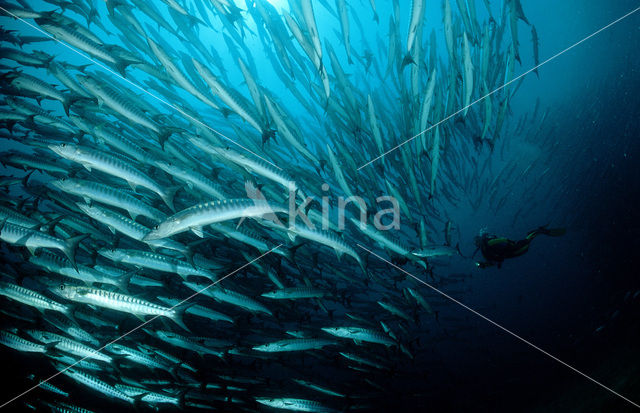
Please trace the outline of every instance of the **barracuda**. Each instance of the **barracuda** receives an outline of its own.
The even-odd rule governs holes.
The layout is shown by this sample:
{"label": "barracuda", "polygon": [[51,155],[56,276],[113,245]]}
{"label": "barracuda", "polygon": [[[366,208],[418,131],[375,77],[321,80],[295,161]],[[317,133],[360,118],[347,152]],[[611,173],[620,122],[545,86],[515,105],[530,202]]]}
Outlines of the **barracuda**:
{"label": "barracuda", "polygon": [[459,250],[453,247],[445,245],[428,245],[420,249],[412,251],[411,254],[422,259],[443,256],[450,256],[459,254]]}
{"label": "barracuda", "polygon": [[304,399],[288,398],[277,398],[257,397],[256,401],[261,404],[279,409],[299,411],[300,412],[329,413],[336,413],[339,411],[327,407],[318,402]]}
{"label": "barracuda", "polygon": [[151,50],[155,56],[160,62],[169,76],[173,79],[177,85],[181,87],[214,109],[219,109],[220,107],[200,91],[187,79],[179,68],[173,63],[175,61],[169,55],[152,40],[147,37],[147,41]]}
{"label": "barracuda", "polygon": [[264,201],[247,199],[230,199],[232,200],[215,201],[196,205],[179,212],[168,218],[151,231],[143,240],[145,241],[164,238],[190,230],[202,238],[202,227],[214,223],[236,219],[249,217],[256,218],[268,214],[280,212],[288,212],[285,208],[277,205],[271,206],[268,202]]}
{"label": "barracuda", "polygon": [[35,330],[28,330],[25,332],[35,339],[47,345],[53,344],[55,348],[64,352],[84,358],[88,358],[105,362],[106,363],[110,363],[114,360],[109,356],[101,353],[91,347],[61,335],[45,331]]}
{"label": "barracuda", "polygon": [[166,371],[170,371],[172,366],[169,364],[161,362],[162,360],[132,348],[116,343],[111,343],[106,346],[106,350],[114,354],[121,356],[126,356],[126,361],[152,368]]}
{"label": "barracuda", "polygon": [[20,90],[35,94],[36,98],[38,101],[45,97],[60,101],[63,105],[65,113],[69,116],[69,106],[73,101],[70,97],[66,96],[48,83],[25,73],[20,73],[16,74],[9,74],[13,78],[10,85]]}
{"label": "barracuda", "polygon": [[63,313],[64,314],[70,314],[70,307],[64,304],[59,303],[35,291],[16,285],[0,281],[0,294],[14,300],[41,310],[50,310]]}
{"label": "barracuda", "polygon": [[338,344],[337,342],[330,340],[311,338],[296,338],[292,339],[286,339],[253,347],[253,350],[264,352],[281,352],[304,351],[316,349],[320,349],[324,347]]}
{"label": "barracuda", "polygon": [[96,80],[87,76],[79,77],[80,84],[85,88],[98,100],[100,105],[105,105],[129,120],[144,127],[157,134],[161,134],[161,130],[159,126],[147,118],[145,114],[139,109],[129,100],[122,96],[106,84],[101,84]]}
{"label": "barracuda", "polygon": [[228,147],[225,148],[212,146],[201,139],[196,138],[192,138],[191,143],[210,154],[217,157],[222,157],[240,166],[246,170],[257,174],[282,185],[291,192],[295,192],[298,188],[296,182],[288,176],[280,169],[278,169],[273,166],[254,157],[247,156]]}
{"label": "barracuda", "polygon": [[108,174],[125,180],[131,187],[135,191],[138,186],[146,188],[157,194],[172,210],[173,208],[173,191],[169,191],[165,190],[159,185],[145,174],[118,157],[99,151],[71,144],[64,143],[59,145],[52,145],[48,148],[63,158],[82,164],[89,172],[93,169],[99,170]]}
{"label": "barracuda", "polygon": [[[205,318],[214,321],[224,321],[230,323],[235,323],[233,319],[227,315],[203,306],[196,304],[197,305],[190,306],[185,312],[192,315]],[[181,300],[164,297],[159,296],[158,299],[168,305],[173,306],[178,304]]]}
{"label": "barracuda", "polygon": [[94,127],[91,131],[92,135],[96,137],[100,143],[105,143],[130,157],[146,164],[151,164],[157,160],[153,155],[151,150],[144,149],[139,145],[131,140],[136,138],[132,137],[131,138],[123,136],[124,131],[119,131],[117,132],[103,124]]}
{"label": "barracuda", "polygon": [[213,75],[209,69],[194,58],[193,57],[192,62],[196,70],[211,89],[217,96],[235,112],[254,128],[262,134],[263,129],[259,122],[254,117],[240,102],[239,100],[235,98],[234,94]]}
{"label": "barracuda", "polygon": [[99,346],[99,341],[94,337],[78,325],[75,321],[56,313],[52,313],[44,316],[45,321],[46,321],[60,330],[66,333],[68,336],[76,338],[84,342],[89,343],[94,346]]}
{"label": "barracuda", "polygon": [[126,385],[117,383],[114,387],[131,397],[140,397],[140,401],[150,404],[171,404],[176,406],[180,406],[182,402],[180,397],[169,395],[148,390],[144,388]]}
{"label": "barracuda", "polygon": [[141,268],[145,268],[177,274],[185,278],[190,275],[196,275],[208,278],[213,281],[217,278],[215,274],[203,268],[197,266],[193,266],[179,259],[160,254],[144,251],[128,249],[100,249],[97,253],[115,262],[132,265]]}
{"label": "barracuda", "polygon": [[176,308],[171,308],[163,306],[131,296],[110,291],[87,287],[65,285],[61,285],[56,293],[69,300],[75,302],[93,305],[139,316],[161,316],[169,318],[184,329],[188,331],[188,329],[182,320],[182,315],[186,307]]}
{"label": "barracuda", "polygon": [[413,319],[404,312],[394,305],[390,303],[382,301],[377,301],[377,302],[381,307],[390,312],[390,313],[408,321],[412,321]]}
{"label": "barracuda", "polygon": [[[152,230],[136,222],[129,218],[111,210],[95,205],[91,205],[77,203],[78,208],[88,216],[105,225],[110,229],[112,233],[119,232],[137,241],[144,242],[143,238]],[[146,243],[152,248],[162,248],[177,251],[186,256],[192,255],[188,247],[176,241],[168,239],[162,239],[160,240],[153,240]]]}
{"label": "barracuda", "polygon": [[403,66],[410,63],[415,63],[411,55],[416,41],[421,42],[417,35],[420,31],[424,21],[425,4],[425,0],[412,0],[411,13],[409,21],[409,28],[407,38],[407,53],[403,60],[402,65]]}
{"label": "barracuda", "polygon": [[188,187],[197,189],[203,193],[208,197],[212,197],[221,200],[225,199],[226,197],[223,193],[221,187],[213,181],[195,170],[178,165],[162,161],[158,161],[153,164],[168,174],[187,184]]}
{"label": "barracuda", "polygon": [[[252,232],[246,228],[240,227],[234,229],[221,224],[211,224],[210,226],[212,230],[222,233],[226,237],[233,239],[256,248],[259,252],[263,253],[269,250],[269,247],[266,241],[257,234]],[[277,250],[273,252],[279,251]]]}
{"label": "barracuda", "polygon": [[194,339],[188,338],[173,332],[160,330],[154,331],[144,330],[149,334],[155,337],[174,346],[195,352],[201,355],[207,354],[222,358],[225,353],[221,351],[212,349]]}
{"label": "barracuda", "polygon": [[45,19],[36,19],[40,27],[52,35],[57,39],[81,50],[113,66],[123,75],[127,66],[137,61],[124,60],[112,55],[105,45],[96,42],[70,27],[62,25],[59,26],[47,23]]}
{"label": "barracuda", "polygon": [[339,352],[339,354],[349,360],[354,361],[358,363],[372,367],[383,370],[383,369],[387,369],[388,367],[382,364],[362,357],[352,353],[343,352]]}
{"label": "barracuda", "polygon": [[32,104],[22,99],[16,98],[7,98],[6,101],[12,109],[21,114],[23,114],[29,117],[33,116],[32,120],[36,123],[43,124],[54,127],[59,130],[71,134],[77,134],[77,129],[62,119],[54,115],[40,107]]}
{"label": "barracuda", "polygon": [[311,389],[319,392],[325,394],[338,397],[345,397],[345,394],[337,392],[327,388],[308,381],[297,379],[293,379],[294,382],[300,385]]}
{"label": "barracuda", "polygon": [[[40,381],[37,385],[44,390],[48,391],[53,393],[64,397],[68,397],[69,393],[64,391],[56,386],[53,385],[48,382]],[[32,374],[27,377],[27,378],[31,380],[35,380],[35,376],[36,375]]]}
{"label": "barracuda", "polygon": [[6,159],[2,159],[2,163],[14,166],[25,170],[30,169],[34,169],[40,171],[45,171],[65,176],[69,174],[71,168],[66,167],[62,165],[47,161],[40,158],[26,155],[22,155],[12,151],[11,151],[0,154],[3,158],[8,155]]}
{"label": "barracuda", "polygon": [[74,368],[65,368],[60,366],[59,369],[61,373],[68,376],[79,383],[84,385],[110,397],[123,400],[131,404],[136,403],[136,398],[131,397],[105,382],[95,377]]}
{"label": "barracuda", "polygon": [[388,336],[377,331],[360,327],[324,327],[322,330],[332,335],[342,338],[354,340],[356,343],[363,342],[368,342],[382,344],[386,346],[394,346],[398,344]]}
{"label": "barracuda", "polygon": [[38,353],[45,353],[55,346],[56,343],[52,343],[45,345],[40,344],[31,342],[17,335],[10,332],[4,330],[0,330],[0,343],[15,350],[23,352]]}
{"label": "barracuda", "polygon": [[124,209],[130,214],[131,218],[135,220],[138,215],[144,216],[156,221],[160,221],[165,218],[165,214],[141,201],[129,194],[107,185],[85,180],[73,179],[67,179],[52,182],[51,185],[55,188],[66,193],[82,197],[88,203],[95,201]]}
{"label": "barracuda", "polygon": [[202,291],[201,293],[218,301],[225,302],[242,308],[252,312],[261,312],[269,315],[273,315],[271,311],[266,307],[264,305],[253,299],[244,295],[231,290],[216,286],[212,286],[203,291],[202,290],[208,286],[185,281],[184,285],[190,288],[194,291],[198,292]]}
{"label": "barracuda", "polygon": [[284,288],[261,294],[264,297],[274,299],[290,299],[313,298],[320,298],[329,294],[325,291],[311,287],[293,287],[289,288]]}
{"label": "barracuda", "polygon": [[297,226],[293,227],[288,227],[288,233],[289,237],[293,242],[298,236],[321,244],[333,249],[336,253],[339,260],[343,254],[349,255],[356,260],[366,274],[366,271],[364,265],[356,251],[348,245],[341,239],[332,233],[327,231],[319,231],[313,230],[304,226]]}
{"label": "barracuda", "polygon": [[5,222],[26,228],[33,229],[40,226],[39,222],[11,209],[0,205],[0,222]]}
{"label": "barracuda", "polygon": [[6,221],[0,224],[0,239],[10,244],[20,246],[25,246],[33,255],[39,248],[47,248],[60,250],[66,255],[74,267],[76,266],[75,261],[75,252],[80,242],[88,236],[84,234],[68,238],[65,240],[34,230],[10,223]]}

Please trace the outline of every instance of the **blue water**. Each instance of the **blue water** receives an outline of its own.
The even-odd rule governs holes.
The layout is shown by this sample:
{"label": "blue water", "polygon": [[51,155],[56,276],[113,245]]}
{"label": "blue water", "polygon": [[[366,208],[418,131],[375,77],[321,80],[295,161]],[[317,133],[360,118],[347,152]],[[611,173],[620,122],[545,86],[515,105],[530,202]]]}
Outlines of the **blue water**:
{"label": "blue water", "polygon": [[[389,161],[383,172],[375,164],[365,167],[397,183],[415,215],[425,217],[433,244],[445,243],[444,222],[454,222],[453,241],[465,256],[434,260],[431,277],[416,264],[399,264],[430,285],[421,284],[373,256],[362,254],[377,274],[420,291],[438,315],[419,315],[419,321],[402,324],[413,360],[396,349],[370,346],[366,350],[389,362],[391,371],[357,374],[341,365],[335,352],[324,350],[314,357],[283,354],[280,358],[219,364],[219,360],[183,355],[200,369],[198,376],[204,383],[216,376],[209,369],[219,368],[229,375],[254,375],[266,381],[237,397],[247,401],[243,406],[228,402],[215,405],[227,411],[277,411],[255,403],[254,396],[295,397],[316,400],[339,411],[632,411],[632,404],[592,381],[594,380],[635,402],[640,402],[640,333],[639,226],[640,157],[640,58],[636,52],[640,29],[640,14],[636,13],[582,43],[576,43],[639,6],[637,1],[522,1],[525,15],[538,31],[540,62],[555,57],[525,78],[512,97],[503,128],[491,152],[488,145],[472,143],[478,132],[472,122],[447,121],[452,131],[441,156],[439,185],[433,200],[428,200],[430,158],[416,154],[412,166],[419,173],[422,199],[413,199],[401,157]],[[393,73],[385,77],[391,1],[375,1],[380,23],[375,23],[369,1],[348,2],[352,54],[372,53],[383,78],[357,61],[349,66],[338,21],[319,1],[312,1],[325,55],[323,61],[331,74],[335,73],[326,54],[327,43],[332,45],[357,97],[365,130],[367,94],[386,96],[376,101],[376,112],[398,128],[384,128],[384,148],[391,148],[411,137],[411,131],[400,127],[411,112],[399,96]],[[319,116],[312,116],[283,83],[257,35],[260,30],[242,0],[244,36],[238,34],[244,46],[232,52],[221,34],[225,30],[213,11],[209,15],[215,29],[200,27],[199,38],[205,47],[215,49],[221,62],[205,62],[218,76],[226,68],[225,82],[250,99],[236,62],[236,53],[248,62],[260,85],[279,101],[304,134],[306,148],[326,160],[326,145],[338,136],[360,165],[380,155],[339,124],[315,100],[307,99]],[[350,323],[344,313],[356,313],[367,319],[388,319],[398,331],[397,319],[385,317],[376,301],[402,295],[388,286],[367,290],[362,282],[354,286],[341,284],[340,289],[356,298],[357,305],[337,308],[332,321],[322,311],[284,307],[281,321],[244,318],[226,331],[199,324],[194,334],[231,336],[239,348],[273,338],[274,329],[317,328]],[[477,269],[473,259],[474,237],[481,230],[518,240],[542,224],[568,229],[564,237],[536,237],[526,255],[506,261],[500,268]],[[25,377],[34,372],[40,380],[56,373],[46,360],[2,347],[0,352],[10,384],[2,393],[7,401],[34,384]],[[281,136],[261,146],[260,137],[237,116],[224,117],[182,90],[177,94],[195,108],[206,124],[235,140],[234,124],[250,135],[268,158],[287,144]],[[284,155],[290,162],[291,177],[317,195],[328,180],[336,196],[340,191],[330,166],[321,173],[305,157]],[[308,277],[332,277],[335,268],[363,277],[358,267],[347,256],[338,261],[331,250],[307,244],[301,254],[319,261]],[[52,383],[70,392],[68,402],[98,411],[130,408],[59,376]],[[441,82],[446,82],[447,55],[441,3],[426,0],[424,43],[434,29]],[[521,63],[515,63],[515,77],[535,66],[529,25],[518,22]],[[165,42],[178,53],[193,51],[141,13],[135,14],[161,46]],[[339,400],[292,384],[289,379],[300,373],[350,395]],[[5,271],[37,277],[21,255],[2,242],[2,260]],[[91,63],[55,42],[27,45],[24,50],[41,50],[76,65]],[[112,35],[92,25],[91,30],[106,43],[129,47],[117,37],[104,3],[96,1],[98,18]],[[370,181],[366,171],[354,171],[334,144],[345,174],[376,192],[388,193],[383,181]],[[402,215],[402,230],[391,236],[412,248],[419,247],[414,220]],[[43,35],[32,27],[8,17],[0,17],[1,26],[19,36]],[[404,54],[411,2],[400,0],[399,40]],[[55,398],[38,388],[6,408],[15,409]],[[94,63],[85,70],[120,84],[122,93],[143,94]],[[256,297],[268,290],[257,276],[244,286],[240,278],[229,283]],[[345,238],[363,243],[396,263],[394,256],[351,228]],[[311,87],[299,73],[294,80],[300,93],[310,98]],[[305,60],[309,79],[321,86],[311,63],[298,45],[297,52]],[[58,81],[43,69],[22,69],[55,85]],[[127,78],[142,86],[149,75],[127,69]],[[42,106],[64,118],[59,102],[43,100]],[[483,1],[476,1],[478,23],[489,20]],[[162,114],[175,113],[147,95],[144,99]],[[220,182],[242,193],[243,177]],[[25,194],[15,189],[1,195],[3,204]],[[1,139],[2,151],[23,147],[14,140]],[[25,309],[4,298],[1,308],[21,312]],[[28,2],[34,10],[54,10],[50,3]],[[174,24],[163,2],[153,2],[170,24]],[[248,261],[235,251],[230,252],[236,268]],[[137,325],[134,317],[121,324],[120,334]],[[128,372],[137,377],[154,378],[154,374],[142,369]],[[4,330],[19,325],[12,318],[2,316]],[[278,13],[292,9],[283,0],[273,6]],[[421,91],[432,68],[423,63]],[[1,174],[23,176],[19,170],[6,166]],[[469,110],[482,120],[482,101]],[[492,1],[492,13],[499,22],[500,2]],[[64,14],[85,25],[83,18],[68,10]],[[332,77],[332,93],[345,99]],[[411,65],[400,75],[409,85]],[[512,38],[505,29],[503,51]],[[47,181],[46,174],[35,173],[36,181]],[[482,97],[476,86],[471,100]],[[454,15],[458,14],[457,2],[451,1]],[[184,198],[183,209],[195,203]],[[459,185],[446,187],[452,177]],[[283,274],[294,269],[285,263]],[[499,173],[515,168],[507,177]]]}

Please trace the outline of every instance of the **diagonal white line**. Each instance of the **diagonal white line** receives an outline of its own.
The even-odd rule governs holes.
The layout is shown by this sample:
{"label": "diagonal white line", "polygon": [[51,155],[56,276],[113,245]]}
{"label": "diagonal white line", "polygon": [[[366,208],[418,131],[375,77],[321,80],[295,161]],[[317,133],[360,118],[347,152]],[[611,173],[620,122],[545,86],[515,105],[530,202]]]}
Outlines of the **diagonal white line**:
{"label": "diagonal white line", "polygon": [[259,155],[206,124],[190,115],[177,106],[174,105],[128,79],[127,79],[107,66],[96,60],[88,56],[69,45],[57,39],[45,31],[14,14],[0,5],[0,10],[4,11],[4,12],[43,34],[47,37],[69,49],[82,57],[121,79],[137,89],[141,91],[167,106],[173,109],[185,117],[202,126],[226,140],[238,146],[244,150],[259,158],[280,170],[283,170],[281,168],[270,161]]}
{"label": "diagonal white line", "polygon": [[[80,359],[46,379],[42,381],[0,405],[0,409],[4,407],[51,380],[84,360],[106,348],[108,346],[118,341],[145,326],[161,316],[157,315],[134,328],[101,347],[101,348],[95,350],[90,354]],[[198,291],[171,307],[168,310],[172,310],[180,306],[206,290],[255,262],[279,248],[282,244],[278,244],[277,246],[264,253],[252,260],[248,262]]]}
{"label": "diagonal white line", "polygon": [[436,288],[416,276],[401,268],[360,244],[357,244],[357,246],[373,255],[388,264],[419,282],[425,285],[439,294],[452,301],[460,306],[476,315],[509,334],[528,345],[584,377],[615,395],[621,398],[639,409],[640,405],[625,397],[608,387],[563,361],[537,346],[483,315],[459,301]]}
{"label": "diagonal white line", "polygon": [[619,18],[579,41],[535,66],[489,93],[483,96],[431,126],[378,156],[357,168],[358,171],[372,163],[397,149],[429,131],[479,102],[492,95],[505,87],[544,65],[598,34],[640,10],[640,6],[630,12]]}

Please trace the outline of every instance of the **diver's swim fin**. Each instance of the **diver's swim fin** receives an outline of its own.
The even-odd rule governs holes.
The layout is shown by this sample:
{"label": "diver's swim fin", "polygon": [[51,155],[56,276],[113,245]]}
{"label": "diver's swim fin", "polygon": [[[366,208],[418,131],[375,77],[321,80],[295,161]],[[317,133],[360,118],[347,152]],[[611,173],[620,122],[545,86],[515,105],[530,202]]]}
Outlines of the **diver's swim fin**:
{"label": "diver's swim fin", "polygon": [[566,228],[553,228],[551,229],[547,229],[545,233],[546,235],[553,236],[560,236],[565,235],[566,232]]}
{"label": "diver's swim fin", "polygon": [[544,225],[533,231],[528,234],[527,238],[532,238],[531,235],[536,236],[534,235],[541,234],[551,236],[561,236],[565,234],[566,232],[566,228],[550,228],[552,229],[547,228],[547,225]]}

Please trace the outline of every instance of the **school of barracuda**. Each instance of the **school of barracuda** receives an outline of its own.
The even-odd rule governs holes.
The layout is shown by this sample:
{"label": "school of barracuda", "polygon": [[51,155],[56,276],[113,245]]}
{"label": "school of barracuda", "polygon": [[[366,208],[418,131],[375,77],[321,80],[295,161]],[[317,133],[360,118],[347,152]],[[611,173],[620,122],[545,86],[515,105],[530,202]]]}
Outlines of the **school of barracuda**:
{"label": "school of barracuda", "polygon": [[[522,170],[513,162],[494,175],[487,172],[509,115],[509,104],[522,78],[471,106],[474,101],[513,79],[520,53],[518,21],[529,25],[519,0],[503,0],[501,5],[461,0],[441,2],[444,21],[433,22],[444,34],[447,54],[437,53],[436,31],[425,32],[427,0],[358,3],[371,9],[368,15],[357,13],[345,0],[289,1],[288,11],[280,11],[265,0],[247,0],[243,7],[231,1],[49,0],[43,3],[17,0],[2,3],[0,138],[12,144],[0,154],[5,169],[0,216],[2,248],[2,345],[38,360],[41,370],[17,372],[35,384],[60,371],[61,375],[11,403],[66,412],[88,412],[76,402],[79,391],[112,407],[245,411],[268,409],[320,412],[375,409],[388,386],[428,343],[413,341],[413,331],[433,319],[444,301],[361,248],[358,243],[438,284],[438,259],[457,259],[455,224],[448,219],[446,209],[461,202],[498,211],[512,191],[497,191],[539,165]],[[372,226],[379,195],[391,195],[400,207],[400,225],[387,232]],[[537,105],[532,116],[515,126],[520,135],[538,132],[546,115]],[[337,197],[360,196],[365,203],[347,205],[343,230],[337,218]],[[361,22],[373,19],[380,28],[388,24],[388,37],[363,31]],[[335,29],[316,22],[319,10],[334,20]],[[329,224],[323,224],[322,196],[329,198]],[[298,215],[296,226],[286,224],[291,202]],[[535,63],[538,58],[538,35],[531,25]],[[426,130],[415,139],[385,155],[385,151]],[[247,46],[248,40],[261,42],[262,50]],[[360,212],[366,210],[365,225],[360,225]],[[361,48],[352,47],[357,32]],[[58,53],[40,52],[45,45]]]}

